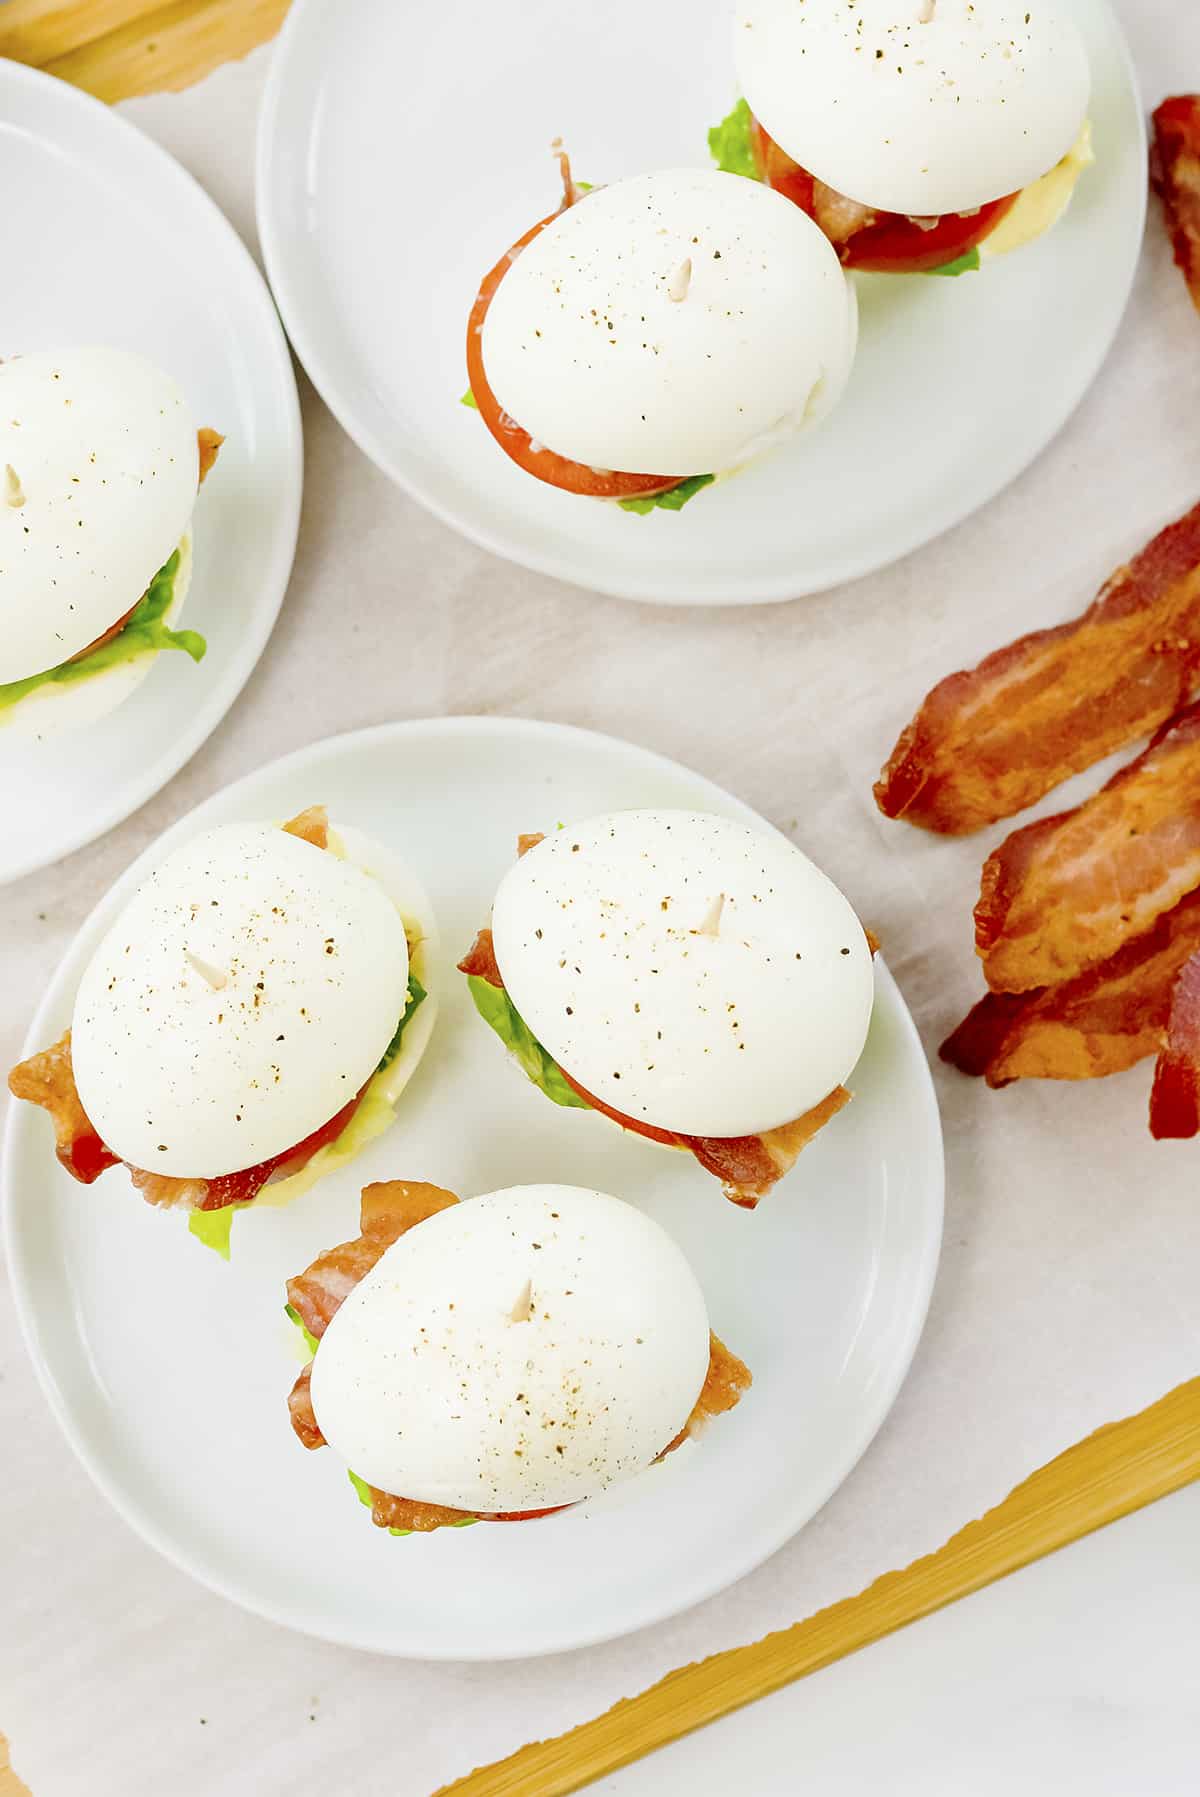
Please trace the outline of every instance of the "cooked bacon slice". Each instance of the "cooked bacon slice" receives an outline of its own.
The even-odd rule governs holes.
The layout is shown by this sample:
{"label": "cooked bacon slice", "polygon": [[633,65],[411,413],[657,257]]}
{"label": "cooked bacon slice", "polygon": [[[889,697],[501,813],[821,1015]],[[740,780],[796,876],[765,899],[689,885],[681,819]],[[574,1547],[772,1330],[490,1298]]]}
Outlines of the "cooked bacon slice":
{"label": "cooked bacon slice", "polygon": [[459,971],[470,977],[478,977],[499,990],[504,990],[504,984],[495,955],[493,933],[490,927],[479,931],[472,947],[457,965]]}
{"label": "cooked bacon slice", "polygon": [[1175,985],[1171,1000],[1166,1042],[1157,1060],[1150,1103],[1150,1132],[1155,1139],[1191,1139],[1200,1133],[1200,954],[1192,956],[1183,966]]}
{"label": "cooked bacon slice", "polygon": [[306,1365],[296,1380],[289,1395],[288,1403],[290,1418],[293,1430],[306,1448],[314,1449],[325,1445],[324,1438],[317,1423],[311,1397],[311,1363]]}
{"label": "cooked bacon slice", "polygon": [[1200,884],[1200,707],[1197,703],[1180,714],[1160,731],[1147,750],[1082,805],[1014,832],[985,862],[975,918],[976,945],[989,986],[996,991],[1022,991],[1070,979],[1144,932]]}
{"label": "cooked bacon slice", "polygon": [[202,427],[198,432],[199,471],[198,476],[198,484],[202,484],[216,462],[219,451],[225,440],[223,435],[208,427]]}
{"label": "cooked bacon slice", "polygon": [[[288,1304],[318,1341],[342,1302],[396,1240],[419,1223],[460,1202],[454,1193],[422,1182],[388,1181],[366,1186],[361,1195],[359,1236],[320,1255],[305,1272],[287,1281]],[[421,1533],[470,1520],[514,1522],[547,1516],[566,1506],[512,1513],[494,1513],[476,1517],[474,1513],[420,1502],[369,1487],[373,1523],[380,1527]],[[710,1359],[704,1383],[685,1428],[664,1449],[660,1459],[702,1428],[710,1419],[733,1408],[753,1381],[748,1368],[710,1331]],[[311,1362],[298,1376],[288,1397],[289,1414],[294,1432],[306,1448],[313,1449],[326,1445],[311,1400]]]}
{"label": "cooked bacon slice", "polygon": [[1160,919],[1153,928],[1108,959],[1060,985],[1022,994],[989,993],[941,1047],[941,1057],[965,1073],[985,1079],[997,1088],[1020,1078],[1075,1080],[1098,1078],[1128,1069],[1144,1058],[1158,1053],[1166,1040],[1173,991],[1182,966],[1200,949],[1200,895],[1197,891]]}
{"label": "cooked bacon slice", "polygon": [[1200,95],[1182,95],[1167,99],[1153,115],[1155,143],[1151,167],[1155,187],[1162,199],[1177,263],[1183,273],[1195,304],[1200,310]]}
{"label": "cooked bacon slice", "polygon": [[758,1136],[738,1138],[705,1138],[678,1136],[679,1145],[688,1148],[705,1169],[721,1179],[725,1197],[742,1208],[753,1209],[792,1168],[800,1154],[817,1133],[850,1102],[851,1093],[839,1085],[822,1102],[798,1119]]}
{"label": "cooked bacon slice", "polygon": [[349,1291],[371,1270],[385,1251],[407,1230],[459,1201],[453,1193],[422,1182],[389,1181],[370,1184],[363,1190],[360,1209],[361,1235],[322,1253],[304,1272],[287,1281],[288,1300],[310,1334],[319,1339]]}
{"label": "cooked bacon slice", "polygon": [[328,814],[325,805],[316,805],[307,808],[282,826],[284,831],[322,850],[328,849]]}
{"label": "cooked bacon slice", "polygon": [[818,179],[813,178],[813,215],[819,227],[835,246],[842,247],[855,235],[876,222],[877,213],[871,208],[851,199]]}
{"label": "cooked bacon slice", "polygon": [[933,690],[901,736],[874,790],[880,810],[934,832],[967,833],[1027,807],[1064,779],[1159,726],[1176,713],[1200,684],[1200,504],[1157,536],[1128,566],[1116,571],[1087,612],[1067,624],[1030,634],[989,656],[973,670],[953,674]]}
{"label": "cooked bacon slice", "polygon": [[9,1090],[15,1098],[34,1103],[47,1111],[54,1126],[57,1159],[81,1183],[90,1184],[108,1168],[118,1164],[117,1158],[106,1148],[85,1113],[76,1088],[71,1057],[71,1032],[69,1028],[54,1045],[13,1068],[8,1077]]}

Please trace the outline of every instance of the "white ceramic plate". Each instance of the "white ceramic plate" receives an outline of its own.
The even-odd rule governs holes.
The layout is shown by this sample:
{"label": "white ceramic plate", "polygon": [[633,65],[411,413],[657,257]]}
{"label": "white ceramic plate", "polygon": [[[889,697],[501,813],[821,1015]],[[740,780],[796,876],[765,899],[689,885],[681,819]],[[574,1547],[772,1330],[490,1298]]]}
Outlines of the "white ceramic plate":
{"label": "white ceramic plate", "polygon": [[1125,307],[1143,231],[1146,196],[1145,132],[1126,46],[1106,0],[1063,0],[1078,17],[1092,57],[1097,165],[1082,183],[1068,219],[1045,240],[974,278],[862,278],[862,346],[851,388],[824,429],[671,514],[639,517],[551,490],[515,469],[459,399],[465,388],[465,319],[483,273],[560,196],[548,142],[562,133],[579,177],[600,183],[650,168],[706,161],[706,132],[734,101],[729,0],[616,0],[601,9],[546,0],[446,0],[434,7],[342,0],[295,0],[277,49],[259,125],[258,220],[269,275],[294,346],[326,401],[367,455],[445,520],[496,553],[586,587],[660,603],[744,603],[790,599],[883,567],[968,516],[1025,468],[1062,426],[1101,366]]}
{"label": "white ceramic plate", "polygon": [[[892,1405],[921,1331],[939,1252],[943,1150],[930,1077],[914,1028],[889,972],[880,964],[876,1014],[851,1107],[810,1146],[793,1176],[754,1214],[737,1211],[689,1161],[627,1138],[601,1117],[557,1110],[509,1064],[452,966],[484,921],[519,831],[636,804],[699,807],[750,817],[746,808],[692,772],[624,743],[562,727],[505,720],[453,720],[391,725],[317,744],[237,783],[173,828],[98,907],[65,960],[30,1032],[31,1046],[52,1040],[66,1024],[80,971],[118,903],[176,839],[219,821],[283,816],[312,801],[402,851],[434,900],[444,945],[437,978],[444,1009],[429,1052],[406,1092],[397,1126],[348,1170],[330,1177],[288,1208],[240,1213],[227,1266],[188,1235],[183,1218],[147,1207],[118,1171],[83,1189],[55,1166],[47,1119],[27,1105],[12,1109],[3,1175],[9,1264],[26,1337],[52,1407],[89,1473],[133,1528],[202,1582],[276,1621],[349,1645],[427,1658],[500,1658],[572,1648],[649,1624],[716,1592],[770,1554],[812,1516],[850,1471]],[[306,1454],[290,1430],[285,1397],[298,1369],[294,1330],[283,1316],[284,1281],[324,1247],[357,1233],[357,1192],[368,1178],[426,1178],[467,1195],[524,1181],[567,1181],[611,1190],[645,1207],[680,1240],[706,1290],[714,1327],[753,1367],[754,1388],[735,1412],[636,1481],[556,1519],[398,1539],[374,1529],[331,1451]]]}
{"label": "white ceramic plate", "polygon": [[208,655],[198,667],[180,653],[163,654],[135,695],[102,722],[38,745],[0,731],[0,785],[5,802],[0,844],[0,883],[53,862],[114,826],[161,788],[201,745],[233,703],[269,638],[290,573],[299,514],[302,468],[299,410],[290,356],[265,284],[242,242],[201,188],[163,151],[118,115],[67,84],[0,59],[0,165],[3,169],[3,233],[1,246],[0,355],[103,342],[141,351],[176,376],[200,422],[221,430],[228,439],[196,505],[194,579],[181,622],[207,636]]}

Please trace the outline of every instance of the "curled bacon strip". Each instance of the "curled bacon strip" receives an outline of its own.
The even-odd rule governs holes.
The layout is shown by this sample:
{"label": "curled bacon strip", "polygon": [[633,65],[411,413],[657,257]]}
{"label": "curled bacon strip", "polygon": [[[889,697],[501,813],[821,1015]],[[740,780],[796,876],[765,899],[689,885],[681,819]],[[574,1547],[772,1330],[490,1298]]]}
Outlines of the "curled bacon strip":
{"label": "curled bacon strip", "polygon": [[1155,1139],[1190,1139],[1200,1134],[1200,954],[1195,954],[1185,963],[1175,985],[1171,1000],[1166,1042],[1157,1060],[1150,1104],[1150,1132]]}
{"label": "curled bacon strip", "polygon": [[1200,504],[1157,536],[1130,564],[1114,573],[1088,611],[1067,624],[1030,634],[989,656],[974,669],[952,675],[935,687],[901,736],[874,790],[879,810],[932,831],[953,834],[971,831],[1026,808],[1064,779],[1162,725],[1189,699],[1200,680],[1200,509]]}
{"label": "curled bacon strip", "polygon": [[[323,1253],[301,1274],[287,1281],[288,1302],[310,1333],[319,1340],[343,1301],[397,1239],[419,1223],[459,1202],[454,1193],[422,1182],[391,1181],[371,1184],[361,1193],[360,1236]],[[710,1333],[710,1359],[705,1381],[686,1426],[662,1452],[669,1453],[712,1418],[734,1407],[753,1380],[747,1367]],[[469,1520],[473,1514],[402,1497],[370,1487],[373,1521],[378,1527],[423,1532]],[[288,1399],[292,1428],[306,1449],[326,1445],[311,1403],[311,1363],[297,1377]],[[523,1521],[551,1514],[551,1509],[517,1513],[495,1513],[477,1519],[485,1521]]]}
{"label": "curled bacon strip", "polygon": [[211,428],[203,427],[198,432],[198,453],[199,459],[198,484],[202,484],[216,462],[219,451],[225,440],[224,436]]}
{"label": "curled bacon strip", "polygon": [[[761,1135],[732,1138],[702,1138],[659,1129],[623,1114],[597,1098],[560,1067],[564,1080],[591,1107],[634,1134],[691,1152],[703,1168],[721,1180],[726,1198],[743,1208],[752,1209],[794,1165],[803,1149],[827,1122],[850,1102],[851,1094],[841,1085],[804,1116]],[[483,929],[457,969],[503,990],[504,985],[495,954],[492,930]],[[879,945],[871,936],[872,955]]]}
{"label": "curled bacon strip", "polygon": [[1119,1072],[1160,1051],[1167,1034],[1172,995],[1181,968],[1200,948],[1200,895],[1197,891],[1160,919],[1153,929],[1129,943],[1110,958],[1062,984],[1022,994],[988,993],[941,1047],[941,1059],[997,1088],[1022,1078],[1077,1080],[1098,1078]]}
{"label": "curled bacon strip", "polygon": [[304,1272],[287,1281],[288,1300],[309,1333],[319,1340],[346,1296],[375,1265],[385,1251],[409,1229],[459,1201],[452,1192],[421,1182],[389,1181],[370,1184],[361,1193],[359,1236],[322,1253]]}
{"label": "curled bacon strip", "polygon": [[48,1111],[54,1128],[57,1159],[80,1183],[91,1184],[104,1170],[119,1163],[104,1145],[85,1113],[75,1085],[71,1055],[71,1033],[69,1028],[55,1044],[13,1068],[8,1077],[9,1090],[15,1098],[33,1103]]}
{"label": "curled bacon strip", "polygon": [[1155,144],[1152,168],[1154,184],[1163,201],[1177,264],[1183,273],[1195,304],[1200,310],[1200,95],[1181,95],[1165,100],[1153,115]]}
{"label": "curled bacon strip", "polygon": [[985,862],[975,917],[976,947],[993,991],[1023,991],[1073,978],[1086,967],[1111,956],[1200,885],[1200,703],[1183,711],[1159,732],[1148,749],[1082,805],[1014,832]]}

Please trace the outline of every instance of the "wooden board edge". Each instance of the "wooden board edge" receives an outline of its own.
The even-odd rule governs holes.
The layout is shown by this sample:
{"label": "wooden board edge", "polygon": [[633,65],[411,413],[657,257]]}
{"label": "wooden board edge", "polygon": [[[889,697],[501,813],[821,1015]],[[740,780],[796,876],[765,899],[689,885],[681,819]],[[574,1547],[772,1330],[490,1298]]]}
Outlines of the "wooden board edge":
{"label": "wooden board edge", "polygon": [[1200,1478],[1200,1380],[1185,1383],[1143,1411],[1102,1428],[1039,1469],[985,1515],[967,1524],[939,1549],[902,1569],[884,1574],[869,1587],[755,1643],[724,1651],[670,1673],[650,1688],[560,1736],[529,1745],[440,1789],[434,1797],[563,1797],[685,1735],[839,1659]]}

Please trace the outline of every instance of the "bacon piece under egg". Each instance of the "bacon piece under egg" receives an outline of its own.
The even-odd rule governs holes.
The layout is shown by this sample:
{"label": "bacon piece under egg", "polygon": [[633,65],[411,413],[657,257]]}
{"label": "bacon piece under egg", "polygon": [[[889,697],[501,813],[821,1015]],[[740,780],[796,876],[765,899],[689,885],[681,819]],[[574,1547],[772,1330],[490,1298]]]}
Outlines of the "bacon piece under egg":
{"label": "bacon piece under egg", "polygon": [[[71,1056],[70,1029],[54,1045],[15,1067],[8,1076],[9,1089],[15,1097],[37,1104],[49,1113],[55,1130],[56,1154],[62,1165],[81,1183],[89,1184],[121,1160],[106,1147],[86,1115],[76,1087]],[[363,1096],[361,1091],[334,1116],[298,1144],[250,1168],[211,1178],[184,1178],[160,1174],[125,1163],[134,1185],[151,1204],[187,1209],[214,1210],[251,1202],[266,1184],[299,1171],[323,1147],[338,1137],[347,1126]],[[281,828],[320,849],[328,847],[328,819],[324,806],[307,808]]]}
{"label": "bacon piece under egg", "polygon": [[[372,1184],[362,1190],[359,1237],[322,1253],[303,1273],[287,1281],[288,1303],[310,1334],[319,1341],[342,1302],[396,1240],[423,1221],[459,1202],[454,1193],[423,1182],[390,1181]],[[513,1522],[537,1519],[566,1507],[483,1515],[421,1502],[370,1488],[372,1520],[379,1527],[420,1533],[468,1521]],[[710,1359],[705,1381],[685,1428],[663,1450],[662,1458],[704,1427],[708,1420],[733,1408],[753,1381],[747,1367],[710,1332]],[[293,1430],[306,1449],[326,1445],[311,1403],[311,1363],[297,1377],[287,1401]]]}
{"label": "bacon piece under egg", "polygon": [[1112,575],[1089,610],[1066,624],[1029,634],[990,655],[974,669],[949,676],[934,688],[901,736],[874,790],[880,811],[938,833],[963,834],[1025,809],[1062,781],[1165,723],[1200,688],[1200,504],[1161,532],[1132,562]]}
{"label": "bacon piece under egg", "polygon": [[1162,200],[1176,260],[1185,277],[1194,302],[1200,310],[1200,95],[1180,95],[1165,100],[1153,115],[1154,145],[1152,168],[1154,185]]}
{"label": "bacon piece under egg", "polygon": [[[700,1138],[662,1129],[623,1114],[589,1092],[560,1065],[561,1077],[587,1104],[627,1130],[651,1140],[692,1153],[703,1168],[721,1180],[725,1196],[740,1207],[752,1209],[793,1166],[806,1145],[850,1100],[851,1094],[841,1085],[802,1117],[760,1135],[729,1138]],[[495,955],[492,931],[484,928],[457,968],[469,977],[479,977],[499,990],[505,988]],[[877,940],[869,935],[872,955],[878,948]]]}
{"label": "bacon piece under egg", "polygon": [[1182,967],[1200,950],[1200,891],[1160,918],[1154,927],[1109,958],[1060,985],[1020,994],[988,993],[941,1047],[941,1059],[997,1088],[1022,1078],[1077,1080],[1099,1078],[1128,1069],[1146,1057],[1158,1054],[1166,1041],[1174,989]]}
{"label": "bacon piece under egg", "polygon": [[975,918],[976,944],[989,986],[996,991],[1022,991],[1070,979],[1143,933],[1200,884],[1200,704],[1193,704],[1162,728],[1147,750],[1080,806],[1016,831],[985,861]]}

